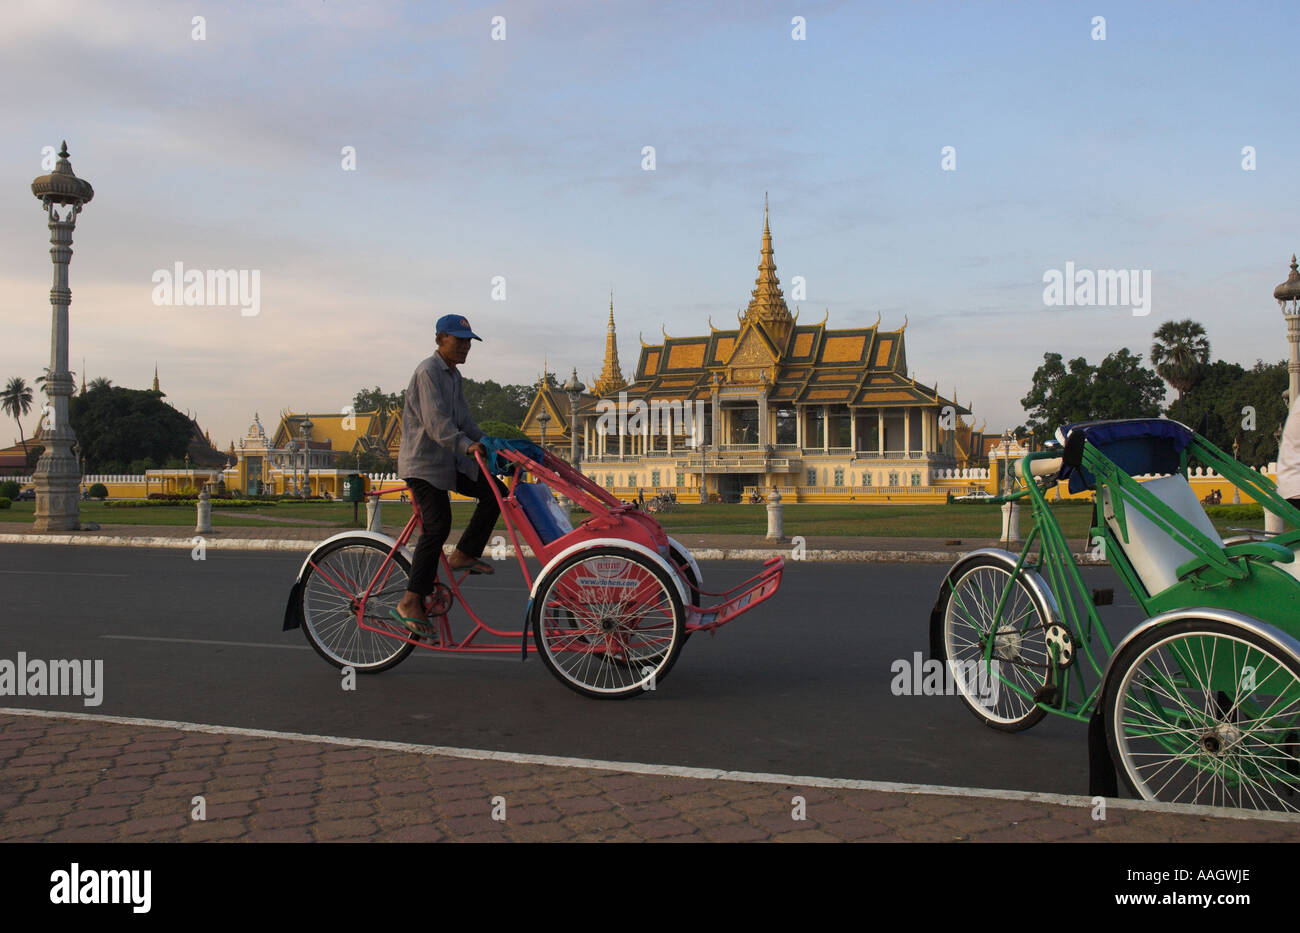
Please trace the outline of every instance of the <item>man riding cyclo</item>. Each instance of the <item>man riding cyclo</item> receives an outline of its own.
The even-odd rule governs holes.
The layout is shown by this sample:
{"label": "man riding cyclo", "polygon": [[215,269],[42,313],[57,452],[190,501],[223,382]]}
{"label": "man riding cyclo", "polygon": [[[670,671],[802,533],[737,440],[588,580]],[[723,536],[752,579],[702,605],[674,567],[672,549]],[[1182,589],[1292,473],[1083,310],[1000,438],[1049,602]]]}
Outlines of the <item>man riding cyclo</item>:
{"label": "man riding cyclo", "polygon": [[473,339],[482,341],[462,315],[445,315],[436,322],[436,352],[418,365],[405,392],[398,472],[410,489],[421,519],[421,532],[414,551],[408,587],[392,616],[414,634],[429,634],[424,599],[436,589],[439,561],[451,527],[450,489],[477,500],[476,509],[447,562],[453,571],[466,568],[475,575],[495,573],[492,566],[480,558],[501,512],[489,481],[504,495],[506,490],[495,477],[485,476],[472,455],[485,452],[483,433],[473,420],[464,397],[459,366],[465,362]]}

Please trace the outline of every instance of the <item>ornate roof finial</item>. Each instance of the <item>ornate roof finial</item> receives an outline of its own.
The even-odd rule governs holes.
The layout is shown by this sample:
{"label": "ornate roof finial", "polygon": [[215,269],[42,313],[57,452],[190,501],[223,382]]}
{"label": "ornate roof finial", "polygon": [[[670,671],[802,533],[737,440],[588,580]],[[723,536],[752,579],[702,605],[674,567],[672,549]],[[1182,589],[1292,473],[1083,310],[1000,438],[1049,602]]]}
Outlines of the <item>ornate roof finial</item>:
{"label": "ornate roof finial", "polygon": [[748,306],[740,319],[742,323],[749,321],[762,325],[773,343],[782,346],[793,324],[793,320],[780,287],[774,262],[767,193],[765,191],[764,224],[757,278]]}
{"label": "ornate roof finial", "polygon": [[613,395],[628,384],[622,373],[618,357],[617,340],[613,311],[613,293],[611,288],[604,363],[599,379],[592,380],[590,392],[599,397]]}
{"label": "ornate roof finial", "polygon": [[882,319],[882,313],[878,311],[878,315],[877,320],[872,326],[873,330],[878,327]]}
{"label": "ornate roof finial", "polygon": [[158,372],[157,363],[155,363],[155,371],[152,389],[156,392],[160,392],[160,385],[158,376]]}

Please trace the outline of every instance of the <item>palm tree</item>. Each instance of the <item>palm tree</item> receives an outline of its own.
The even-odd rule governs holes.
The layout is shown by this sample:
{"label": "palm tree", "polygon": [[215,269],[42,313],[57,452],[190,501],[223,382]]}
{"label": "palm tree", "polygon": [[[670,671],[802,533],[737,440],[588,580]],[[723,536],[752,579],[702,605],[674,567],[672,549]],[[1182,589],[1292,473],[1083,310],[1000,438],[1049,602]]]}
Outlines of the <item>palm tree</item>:
{"label": "palm tree", "polygon": [[100,376],[89,384],[88,391],[96,391],[102,389],[107,389],[112,387],[111,380]]}
{"label": "palm tree", "polygon": [[[47,382],[51,372],[50,367],[44,367],[43,369],[44,375],[34,378],[34,384],[38,387],[42,387]],[[75,372],[69,371],[69,377],[75,377]]]}
{"label": "palm tree", "polygon": [[1209,362],[1210,345],[1203,326],[1189,319],[1165,322],[1153,335],[1156,341],[1151,350],[1151,359],[1158,374],[1177,391],[1179,400],[1196,383],[1200,368]]}
{"label": "palm tree", "polygon": [[30,412],[33,401],[32,391],[21,377],[14,377],[9,380],[5,391],[0,394],[0,409],[14,417],[19,428],[21,446],[26,452],[26,442],[23,433],[20,418]]}

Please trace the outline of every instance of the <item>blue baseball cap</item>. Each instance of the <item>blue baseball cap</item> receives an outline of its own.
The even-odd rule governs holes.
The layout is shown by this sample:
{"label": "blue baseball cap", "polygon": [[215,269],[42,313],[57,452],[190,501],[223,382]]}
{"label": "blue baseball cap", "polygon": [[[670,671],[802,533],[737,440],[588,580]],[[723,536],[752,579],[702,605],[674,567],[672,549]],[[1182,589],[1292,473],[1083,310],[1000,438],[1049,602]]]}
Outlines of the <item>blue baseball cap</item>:
{"label": "blue baseball cap", "polygon": [[442,316],[436,323],[436,333],[445,333],[460,338],[482,339],[471,330],[468,320],[461,315],[451,314]]}

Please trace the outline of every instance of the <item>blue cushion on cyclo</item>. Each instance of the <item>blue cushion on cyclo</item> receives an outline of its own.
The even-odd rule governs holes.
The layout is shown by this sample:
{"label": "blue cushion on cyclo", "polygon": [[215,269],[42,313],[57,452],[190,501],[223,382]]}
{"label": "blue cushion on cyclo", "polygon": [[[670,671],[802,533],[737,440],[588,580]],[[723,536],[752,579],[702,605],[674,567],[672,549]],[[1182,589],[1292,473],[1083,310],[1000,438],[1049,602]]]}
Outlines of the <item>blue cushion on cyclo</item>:
{"label": "blue cushion on cyclo", "polygon": [[514,487],[514,493],[523,510],[544,544],[548,544],[571,531],[572,527],[554,497],[549,487],[543,483],[517,482]]}
{"label": "blue cushion on cyclo", "polygon": [[[1147,418],[1088,422],[1067,425],[1057,430],[1057,438],[1064,444],[1072,432],[1083,431],[1087,441],[1130,476],[1177,473],[1180,466],[1180,454],[1193,438],[1195,434],[1182,423],[1166,419]],[[1074,493],[1095,489],[1095,477],[1082,467],[1066,465],[1060,475],[1069,480],[1069,491]]]}
{"label": "blue cushion on cyclo", "polygon": [[516,465],[498,455],[501,450],[513,450],[528,456],[539,463],[543,462],[543,452],[540,446],[528,440],[496,437],[485,435],[479,439],[488,452],[488,468],[494,474],[511,475]]}

